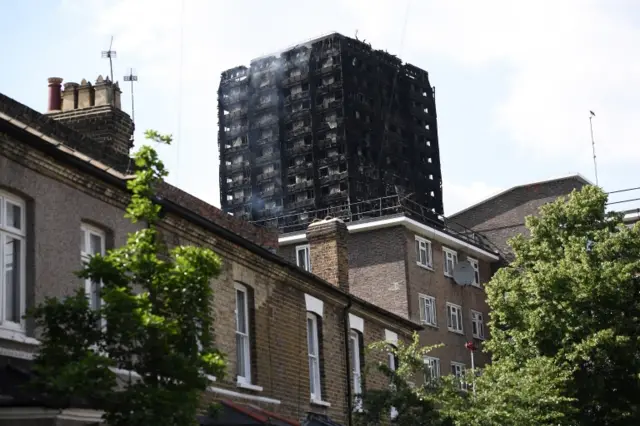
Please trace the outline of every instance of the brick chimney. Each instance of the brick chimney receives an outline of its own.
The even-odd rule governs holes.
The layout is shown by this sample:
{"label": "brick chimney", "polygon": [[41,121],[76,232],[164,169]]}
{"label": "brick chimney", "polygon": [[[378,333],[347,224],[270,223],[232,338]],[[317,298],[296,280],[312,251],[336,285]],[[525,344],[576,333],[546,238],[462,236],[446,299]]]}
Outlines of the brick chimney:
{"label": "brick chimney", "polygon": [[[113,83],[107,78],[99,76],[93,84],[84,79],[79,84],[71,82],[65,83],[61,96],[59,90],[62,79],[49,79],[49,105],[48,116],[85,135],[101,146],[90,147],[92,153],[99,151],[102,161],[116,163],[108,165],[118,168],[122,168],[122,157],[128,157],[133,144],[132,138],[134,130],[134,124],[130,116],[121,109],[121,91],[117,82]],[[58,91],[54,94],[56,83]]]}
{"label": "brick chimney", "polygon": [[307,228],[306,236],[310,247],[310,257],[313,273],[323,279],[338,287],[344,291],[349,292],[349,277],[348,240],[348,232],[346,224],[340,219],[333,218],[314,222]]}

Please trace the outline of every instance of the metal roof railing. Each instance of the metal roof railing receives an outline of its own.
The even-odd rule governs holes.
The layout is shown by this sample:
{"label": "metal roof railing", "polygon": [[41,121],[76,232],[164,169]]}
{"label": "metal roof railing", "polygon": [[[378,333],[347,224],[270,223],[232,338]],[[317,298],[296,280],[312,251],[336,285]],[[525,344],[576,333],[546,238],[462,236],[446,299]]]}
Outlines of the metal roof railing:
{"label": "metal roof railing", "polygon": [[500,251],[483,235],[445,218],[440,218],[430,209],[404,196],[398,195],[393,195],[354,203],[346,202],[342,204],[315,210],[293,213],[252,221],[254,225],[276,228],[283,234],[305,230],[315,219],[324,219],[328,217],[341,219],[346,223],[369,220],[393,216],[403,215],[425,225],[432,227],[459,239],[492,252]]}

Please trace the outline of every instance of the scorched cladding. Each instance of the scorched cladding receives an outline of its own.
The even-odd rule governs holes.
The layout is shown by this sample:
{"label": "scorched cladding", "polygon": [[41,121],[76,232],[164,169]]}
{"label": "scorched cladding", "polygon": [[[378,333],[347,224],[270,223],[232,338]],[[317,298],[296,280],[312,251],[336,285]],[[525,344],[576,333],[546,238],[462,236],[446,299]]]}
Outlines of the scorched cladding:
{"label": "scorched cladding", "polygon": [[334,33],[296,46],[280,53],[253,60],[249,68],[242,66],[222,72],[218,95],[221,206],[224,210],[252,221],[265,221],[270,218],[291,214],[294,221],[306,212],[333,207],[344,209],[353,203],[396,194],[407,197],[425,208],[426,212],[435,218],[443,213],[441,179],[434,91],[429,82],[427,72],[402,61],[391,54],[373,49],[366,43]]}

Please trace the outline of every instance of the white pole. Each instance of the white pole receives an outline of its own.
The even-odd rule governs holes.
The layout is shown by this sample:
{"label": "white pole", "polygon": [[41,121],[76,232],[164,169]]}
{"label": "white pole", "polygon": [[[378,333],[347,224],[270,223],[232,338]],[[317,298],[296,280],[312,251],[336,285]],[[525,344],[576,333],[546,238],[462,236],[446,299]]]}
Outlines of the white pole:
{"label": "white pole", "polygon": [[476,396],[475,381],[475,373],[474,354],[474,350],[470,350],[471,362],[472,376],[473,374],[472,382],[474,398]]}
{"label": "white pole", "polygon": [[592,145],[593,158],[595,175],[596,185],[597,187],[599,184],[598,179],[598,175],[596,159],[595,146],[595,142],[593,132],[592,119],[595,115],[592,111],[591,114],[589,118],[590,124],[590,131],[591,135]]}

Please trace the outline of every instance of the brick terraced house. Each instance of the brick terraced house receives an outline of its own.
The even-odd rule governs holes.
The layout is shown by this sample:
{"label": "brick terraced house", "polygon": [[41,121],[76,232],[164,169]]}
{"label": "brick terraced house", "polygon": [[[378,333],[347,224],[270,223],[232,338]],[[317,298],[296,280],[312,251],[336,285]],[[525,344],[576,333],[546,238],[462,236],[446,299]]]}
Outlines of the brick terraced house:
{"label": "brick terraced house", "polygon": [[[436,376],[451,374],[460,375],[471,366],[471,356],[465,344],[472,341],[481,350],[482,342],[489,337],[488,321],[489,313],[483,285],[489,281],[501,257],[497,249],[482,236],[458,225],[455,229],[444,221],[431,219],[429,215],[422,214],[426,209],[403,196],[393,196],[351,205],[348,210],[340,211],[327,209],[307,213],[308,220],[333,214],[347,222],[349,237],[348,243],[349,283],[351,293],[400,316],[424,325],[420,340],[423,345],[445,344],[431,352],[425,360],[427,371]],[[278,251],[280,255],[306,269],[316,273],[322,266],[315,263],[312,241],[307,233],[298,229],[299,220],[293,228],[286,228],[290,221],[285,217],[277,219],[277,225],[281,232]],[[468,260],[473,270],[473,284],[461,287],[453,280],[453,272],[458,261]],[[475,351],[475,366],[481,366],[490,361],[487,353]]]}
{"label": "brick terraced house", "polygon": [[[160,186],[157,201],[163,207],[162,235],[168,245],[193,244],[210,247],[223,258],[223,273],[211,283],[215,292],[215,343],[229,357],[226,377],[212,381],[205,398],[222,400],[227,424],[336,424],[348,424],[359,386],[387,386],[386,378],[378,375],[369,376],[363,385],[359,379],[366,361],[363,348],[371,342],[385,340],[393,344],[419,330],[417,304],[404,307],[400,303],[375,305],[376,301],[361,297],[361,280],[369,274],[350,269],[349,238],[359,239],[368,234],[350,234],[342,220],[325,220],[310,225],[302,238],[309,244],[305,254],[313,266],[313,274],[274,253],[278,244],[277,234],[235,218],[168,184]],[[84,257],[119,246],[136,227],[122,216],[129,197],[125,184],[130,166],[128,155],[132,144],[133,122],[120,108],[120,92],[116,84],[98,77],[95,85],[83,80],[81,84],[67,83],[61,92],[61,79],[53,78],[49,80],[49,111],[44,115],[0,94],[0,326],[0,425],[79,425],[100,423],[100,413],[86,407],[46,407],[46,402],[24,394],[19,385],[28,380],[30,363],[38,348],[38,331],[32,322],[21,318],[27,309],[51,296],[63,297],[86,284],[72,274],[80,268]],[[485,279],[492,254],[461,241],[448,247],[475,255],[479,262],[481,280]],[[433,270],[441,272],[440,241],[453,242],[418,230],[415,235],[433,241]],[[410,228],[403,226],[382,228],[375,232],[394,232],[408,245]],[[414,288],[431,295],[427,278],[431,272],[427,265],[410,273],[420,275],[424,288]],[[437,294],[439,330],[445,330],[444,298]],[[384,283],[390,295],[403,283],[401,273]],[[465,306],[477,296],[448,300]],[[236,349],[237,338],[245,342],[240,351]],[[481,288],[464,290],[481,294]],[[464,333],[469,333],[470,324],[464,324]]]}

